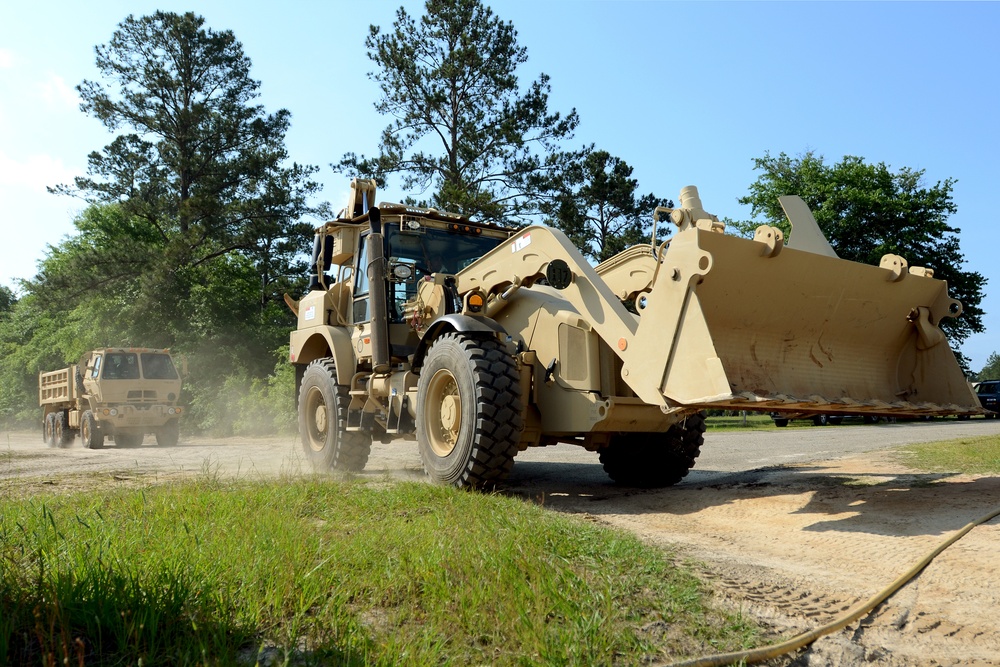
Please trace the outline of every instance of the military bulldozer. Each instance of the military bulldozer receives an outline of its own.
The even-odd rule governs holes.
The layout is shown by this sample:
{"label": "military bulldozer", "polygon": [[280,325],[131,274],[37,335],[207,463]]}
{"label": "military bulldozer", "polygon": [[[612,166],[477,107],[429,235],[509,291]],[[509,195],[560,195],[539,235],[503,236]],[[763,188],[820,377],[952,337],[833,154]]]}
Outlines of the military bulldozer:
{"label": "military bulldozer", "polygon": [[838,258],[799,197],[783,197],[781,202],[794,228],[788,245],[778,227],[760,226],[752,239],[730,236],[715,216],[705,212],[695,187],[683,188],[678,209],[657,208],[653,220],[670,219],[678,228],[666,242],[643,243],[593,267],[560,231],[540,225],[513,230],[430,209],[374,203],[375,181],[354,179],[346,211],[316,230],[310,291],[297,301],[285,295],[299,322],[290,337],[290,360],[296,367],[299,430],[306,455],[319,470],[360,471],[366,464],[373,441],[416,440],[425,470],[434,481],[468,487],[492,486],[506,477],[519,450],[558,443],[572,443],[596,452],[608,475],[618,483],[649,488],[679,482],[694,464],[703,443],[706,408],[797,414],[907,416],[982,413],[939,326],[941,319],[960,315],[962,307],[928,268],[909,267],[903,258],[888,254],[876,268]]}

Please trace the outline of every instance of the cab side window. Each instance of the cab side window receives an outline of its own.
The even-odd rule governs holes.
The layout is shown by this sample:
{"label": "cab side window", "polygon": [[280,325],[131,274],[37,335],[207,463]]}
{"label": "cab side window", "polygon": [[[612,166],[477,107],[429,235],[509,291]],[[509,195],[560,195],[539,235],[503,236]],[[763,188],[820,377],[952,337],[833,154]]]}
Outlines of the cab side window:
{"label": "cab side window", "polygon": [[367,241],[367,234],[362,236],[357,256],[355,274],[353,317],[353,322],[357,323],[369,321],[369,291],[370,287],[368,273],[368,260],[366,251]]}

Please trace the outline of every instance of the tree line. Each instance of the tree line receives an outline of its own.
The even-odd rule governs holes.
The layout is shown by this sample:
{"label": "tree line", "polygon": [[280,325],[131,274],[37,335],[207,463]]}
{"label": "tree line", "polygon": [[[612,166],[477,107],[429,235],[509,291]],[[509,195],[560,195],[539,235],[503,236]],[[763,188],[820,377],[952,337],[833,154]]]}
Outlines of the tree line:
{"label": "tree line", "polygon": [[[232,31],[211,29],[199,15],[158,11],[145,17],[126,16],[107,43],[95,47],[98,78],[78,85],[82,111],[100,120],[114,138],[88,156],[87,175],[49,189],[56,195],[81,198],[86,204],[71,237],[50,247],[37,275],[22,282],[18,294],[0,287],[0,421],[27,424],[37,419],[37,373],[75,362],[86,350],[103,346],[169,347],[187,356],[190,373],[184,394],[191,407],[188,427],[224,432],[291,428],[293,379],[285,347],[295,320],[280,299],[283,292],[301,293],[308,273],[306,258],[314,226],[336,214],[325,201],[318,203],[317,167],[295,163],[284,146],[292,115],[286,108],[270,113],[257,102],[261,83],[251,77],[251,61]],[[515,29],[479,0],[427,0],[422,16],[413,17],[400,7],[389,30],[372,24],[365,45],[381,95],[375,109],[389,120],[371,156],[350,152],[329,166],[348,177],[398,178],[410,202],[512,226],[536,220],[562,229],[588,258],[598,263],[649,237],[654,207],[674,205],[669,199],[641,191],[631,165],[603,147],[570,145],[581,119],[574,108],[564,113],[549,109],[550,78],[544,74],[522,87],[517,70],[528,58]],[[957,229],[951,227],[953,179],[925,186],[923,170],[899,169],[849,156],[831,165],[809,151],[797,157],[766,155],[753,161],[759,176],[739,203],[751,206],[753,221],[727,221],[731,229],[748,234],[759,223],[786,225],[776,197],[791,193],[802,195],[840,257],[873,264],[888,251],[934,269],[964,306],[963,317],[943,323],[954,347],[982,328],[982,274],[963,270]]]}

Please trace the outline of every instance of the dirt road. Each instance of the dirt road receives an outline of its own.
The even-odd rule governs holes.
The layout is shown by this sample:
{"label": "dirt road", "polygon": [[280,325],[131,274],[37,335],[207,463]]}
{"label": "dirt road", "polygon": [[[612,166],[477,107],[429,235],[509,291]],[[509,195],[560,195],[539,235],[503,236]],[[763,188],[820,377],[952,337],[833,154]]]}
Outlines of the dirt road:
{"label": "dirt road", "polygon": [[[506,490],[559,511],[582,514],[595,521],[632,531],[650,542],[675,546],[715,587],[723,601],[789,635],[831,621],[838,612],[874,595],[954,531],[1000,505],[1000,478],[917,472],[884,448],[899,443],[983,434],[1000,434],[1000,421],[971,420],[927,424],[789,429],[777,432],[708,434],[698,467],[680,486],[652,491],[624,490],[609,483],[594,454],[566,445],[529,451],[519,456]],[[934,561],[923,573],[867,618],[817,642],[794,661],[794,665],[1000,665],[1000,519],[977,528]],[[190,439],[173,448],[115,449],[45,449],[38,434],[0,433],[0,497],[97,485],[142,485],[200,473],[253,479],[309,473],[294,439]],[[424,479],[414,443],[376,445],[364,476]]]}

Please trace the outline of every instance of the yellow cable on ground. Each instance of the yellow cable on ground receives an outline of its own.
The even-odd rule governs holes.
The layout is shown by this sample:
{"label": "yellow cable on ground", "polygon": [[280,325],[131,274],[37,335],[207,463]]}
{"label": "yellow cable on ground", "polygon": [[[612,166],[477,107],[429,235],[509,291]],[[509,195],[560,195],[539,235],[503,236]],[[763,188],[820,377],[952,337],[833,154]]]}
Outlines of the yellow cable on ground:
{"label": "yellow cable on ground", "polygon": [[825,625],[773,646],[731,653],[714,655],[676,663],[671,663],[666,667],[720,667],[743,661],[747,664],[759,662],[780,656],[808,645],[823,636],[843,628],[866,614],[887,599],[918,574],[939,554],[964,536],[975,527],[1000,515],[1000,507],[990,513],[968,524],[939,545],[916,564],[887,587],[865,602],[858,605],[839,618]]}

